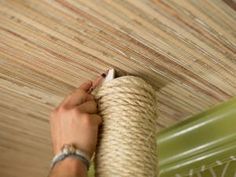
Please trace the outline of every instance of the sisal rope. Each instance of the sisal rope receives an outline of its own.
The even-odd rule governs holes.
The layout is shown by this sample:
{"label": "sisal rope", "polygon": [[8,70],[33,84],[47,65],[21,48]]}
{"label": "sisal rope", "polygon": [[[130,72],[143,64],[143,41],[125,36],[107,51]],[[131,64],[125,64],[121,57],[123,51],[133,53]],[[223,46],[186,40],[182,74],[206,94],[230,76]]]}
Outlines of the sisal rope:
{"label": "sisal rope", "polygon": [[97,150],[95,158],[95,167],[96,177],[129,177],[133,176],[138,177],[157,177],[157,158],[156,135],[157,103],[155,90],[150,85],[140,78],[132,76],[124,76],[104,83],[96,92],[95,97],[98,101],[99,111],[103,119],[103,124],[101,128]]}

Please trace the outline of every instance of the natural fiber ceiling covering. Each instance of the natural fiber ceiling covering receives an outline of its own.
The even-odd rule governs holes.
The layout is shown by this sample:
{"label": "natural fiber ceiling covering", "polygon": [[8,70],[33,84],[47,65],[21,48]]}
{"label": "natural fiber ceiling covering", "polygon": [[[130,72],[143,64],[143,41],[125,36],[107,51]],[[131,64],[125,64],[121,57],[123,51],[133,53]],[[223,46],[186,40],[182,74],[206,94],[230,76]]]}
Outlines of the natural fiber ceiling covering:
{"label": "natural fiber ceiling covering", "polygon": [[41,177],[46,175],[51,156],[48,116],[53,108],[72,90],[86,80],[93,79],[100,73],[111,67],[116,68],[120,74],[130,74],[140,76],[147,80],[157,89],[160,104],[159,108],[160,112],[158,126],[160,130],[228,99],[236,95],[236,21],[235,4],[229,0],[225,2],[218,0],[198,1],[178,0],[78,0],[0,0],[0,146],[1,152],[0,159],[0,176],[9,177],[24,177],[28,176]]}

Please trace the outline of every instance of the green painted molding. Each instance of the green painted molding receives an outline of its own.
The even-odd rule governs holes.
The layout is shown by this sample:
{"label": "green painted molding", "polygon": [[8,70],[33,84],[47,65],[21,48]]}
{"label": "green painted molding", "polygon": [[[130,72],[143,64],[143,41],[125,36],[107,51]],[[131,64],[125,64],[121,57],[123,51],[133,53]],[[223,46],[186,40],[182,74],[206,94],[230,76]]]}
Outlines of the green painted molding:
{"label": "green painted molding", "polygon": [[[195,173],[211,167],[215,167],[221,163],[223,164],[236,159],[236,97],[224,103],[197,115],[163,131],[158,134],[157,139],[158,150],[157,154],[159,158],[160,177],[177,177],[190,176]],[[227,174],[227,177],[233,177],[235,172],[235,168],[231,168]],[[92,165],[89,172],[90,177],[94,177],[94,169]],[[212,175],[206,173],[203,177],[212,177]]]}
{"label": "green painted molding", "polygon": [[159,159],[160,177],[165,177],[186,176],[190,174],[193,174],[209,167],[213,167],[230,160],[235,157],[236,153],[236,97],[226,102],[209,110],[199,114],[189,119],[163,131],[157,136],[157,143],[159,147],[159,151],[158,153]]}

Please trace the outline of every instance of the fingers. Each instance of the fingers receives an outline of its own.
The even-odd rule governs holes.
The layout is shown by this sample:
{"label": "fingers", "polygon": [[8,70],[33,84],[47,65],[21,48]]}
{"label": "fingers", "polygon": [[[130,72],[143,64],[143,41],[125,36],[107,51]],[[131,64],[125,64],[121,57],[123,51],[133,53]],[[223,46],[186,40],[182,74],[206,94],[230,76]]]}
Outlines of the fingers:
{"label": "fingers", "polygon": [[105,73],[103,73],[99,76],[93,81],[93,88],[95,88],[101,84],[104,80],[108,72],[107,70]]}
{"label": "fingers", "polygon": [[75,115],[76,118],[81,120],[81,121],[84,126],[88,126],[90,127],[94,125],[100,125],[102,122],[102,118],[97,114],[92,114],[85,112],[81,112],[81,110],[80,110],[76,108],[70,111],[73,113],[70,115]]}
{"label": "fingers", "polygon": [[101,116],[100,116],[96,114],[91,114],[90,116],[92,117],[90,117],[92,122],[96,125],[101,125],[102,121],[102,120]]}
{"label": "fingers", "polygon": [[[88,81],[84,83],[77,89],[71,94],[66,98],[64,100],[60,105],[60,106],[63,105],[67,108],[72,108],[81,104],[82,104],[87,101],[91,101],[95,99],[94,98],[91,94],[90,96],[91,91],[101,84],[106,76],[106,75],[108,71],[107,71],[98,77],[92,82],[93,81]],[[83,107],[85,107],[84,105]]]}
{"label": "fingers", "polygon": [[92,81],[88,81],[84,83],[78,88],[84,90],[86,92],[88,92],[93,85]]}
{"label": "fingers", "polygon": [[64,102],[64,105],[68,108],[72,108],[81,104],[82,104],[87,101],[94,100],[94,97],[83,90],[84,89],[79,88],[75,90],[72,94],[68,96]]}
{"label": "fingers", "polygon": [[80,105],[75,109],[77,109],[82,112],[85,113],[93,114],[97,113],[97,105],[95,101],[93,99],[92,101],[88,101]]}
{"label": "fingers", "polygon": [[93,88],[95,88],[101,84],[104,78],[102,76],[98,76],[93,82]]}
{"label": "fingers", "polygon": [[106,76],[108,72],[107,70],[105,73],[103,73],[95,79],[92,83],[92,87],[90,88],[89,93],[90,93],[97,87],[102,84],[102,83],[105,79]]}

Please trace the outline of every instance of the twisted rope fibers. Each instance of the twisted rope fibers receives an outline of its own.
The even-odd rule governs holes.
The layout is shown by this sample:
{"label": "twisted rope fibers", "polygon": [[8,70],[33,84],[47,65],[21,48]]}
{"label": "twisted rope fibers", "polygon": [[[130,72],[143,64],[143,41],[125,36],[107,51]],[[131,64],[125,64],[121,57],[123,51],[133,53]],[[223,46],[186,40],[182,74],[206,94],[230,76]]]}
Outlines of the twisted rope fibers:
{"label": "twisted rope fibers", "polygon": [[157,177],[157,163],[156,130],[157,108],[157,99],[155,90],[146,82],[140,78],[132,76],[124,76],[104,83],[97,91],[95,94],[95,98],[98,102],[99,112],[103,119],[103,126],[102,124],[95,160],[95,165],[96,177],[129,177],[133,176],[138,177]]}

